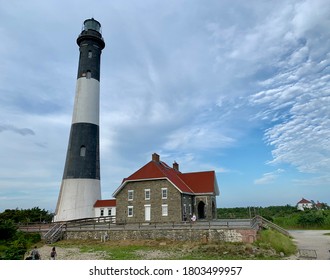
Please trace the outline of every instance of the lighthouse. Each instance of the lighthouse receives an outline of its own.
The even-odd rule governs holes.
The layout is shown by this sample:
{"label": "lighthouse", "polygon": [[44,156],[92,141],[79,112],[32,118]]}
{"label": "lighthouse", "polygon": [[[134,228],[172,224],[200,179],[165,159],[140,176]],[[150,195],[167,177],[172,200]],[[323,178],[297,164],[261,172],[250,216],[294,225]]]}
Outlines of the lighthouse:
{"label": "lighthouse", "polygon": [[54,222],[72,220],[76,219],[93,217],[94,213],[93,204],[101,198],[100,171],[99,132],[100,73],[100,63],[101,53],[105,45],[101,32],[101,24],[93,18],[84,21],[83,28],[76,41],[79,47],[80,52],[74,105],[70,134],[63,176],[54,217]]}

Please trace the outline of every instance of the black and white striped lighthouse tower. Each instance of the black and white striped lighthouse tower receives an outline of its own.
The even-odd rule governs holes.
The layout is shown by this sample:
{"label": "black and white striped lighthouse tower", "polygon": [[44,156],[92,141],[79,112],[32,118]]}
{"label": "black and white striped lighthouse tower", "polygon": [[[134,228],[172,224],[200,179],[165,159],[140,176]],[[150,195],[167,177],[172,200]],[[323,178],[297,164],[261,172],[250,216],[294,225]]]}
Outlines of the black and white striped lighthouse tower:
{"label": "black and white striped lighthouse tower", "polygon": [[56,209],[55,214],[54,221],[63,221],[91,217],[95,216],[93,206],[97,199],[101,199],[100,172],[99,135],[99,111],[100,89],[100,59],[102,50],[105,46],[101,33],[101,26],[99,22],[92,18],[84,21],[83,29],[77,39],[80,53],[77,79],[73,115],[69,141],[63,177]]}

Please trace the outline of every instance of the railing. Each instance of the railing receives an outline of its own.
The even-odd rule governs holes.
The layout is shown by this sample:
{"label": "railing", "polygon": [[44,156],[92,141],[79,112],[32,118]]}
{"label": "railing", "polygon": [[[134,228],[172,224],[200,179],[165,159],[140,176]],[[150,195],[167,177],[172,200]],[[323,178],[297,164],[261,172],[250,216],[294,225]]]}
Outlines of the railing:
{"label": "railing", "polygon": [[287,236],[291,236],[290,233],[281,227],[273,223],[266,219],[261,216],[256,216],[252,219],[251,220],[251,227],[258,229],[257,227],[271,228]]}
{"label": "railing", "polygon": [[62,223],[60,224],[55,224],[44,236],[46,243],[52,243],[58,241],[62,236],[62,231],[65,226],[66,225]]}
{"label": "railing", "polygon": [[103,230],[109,229],[116,230],[121,230],[125,229],[129,230],[148,229],[183,229],[192,228],[196,229],[237,228],[251,228],[250,219],[243,219],[209,220],[199,220],[195,222],[166,222],[168,223],[160,222],[143,222],[129,223],[125,222],[116,223],[113,220],[101,222],[99,221],[97,222],[93,219],[82,219],[84,220],[79,220],[67,222],[66,225],[67,230],[98,230],[96,229]]}

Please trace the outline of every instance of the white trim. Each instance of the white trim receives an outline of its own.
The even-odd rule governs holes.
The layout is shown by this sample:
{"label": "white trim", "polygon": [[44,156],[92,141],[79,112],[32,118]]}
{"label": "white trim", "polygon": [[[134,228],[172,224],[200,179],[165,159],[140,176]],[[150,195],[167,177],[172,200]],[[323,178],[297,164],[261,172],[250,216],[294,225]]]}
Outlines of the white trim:
{"label": "white trim", "polygon": [[[150,200],[151,196],[151,192],[150,189],[144,189],[144,191],[145,197],[144,195],[145,200]],[[147,199],[146,195],[147,191],[149,193],[149,197]]]}
{"label": "white trim", "polygon": [[[128,206],[127,209],[127,217],[133,217],[134,215],[134,207],[132,206]],[[130,216],[129,212],[130,208],[132,210],[132,214]]]}
{"label": "white trim", "polygon": [[[161,188],[161,198],[164,199],[168,199],[168,188],[166,187],[167,188],[163,187],[165,188]],[[163,191],[166,190],[166,197],[163,196]]]}
{"label": "white trim", "polygon": [[[134,199],[134,190],[128,190],[127,196],[127,200],[129,201],[133,201]],[[131,199],[130,197],[130,193],[132,197]]]}
{"label": "white trim", "polygon": [[[162,209],[162,216],[168,216],[168,204],[163,204],[161,205]],[[166,209],[166,211],[163,210]]]}

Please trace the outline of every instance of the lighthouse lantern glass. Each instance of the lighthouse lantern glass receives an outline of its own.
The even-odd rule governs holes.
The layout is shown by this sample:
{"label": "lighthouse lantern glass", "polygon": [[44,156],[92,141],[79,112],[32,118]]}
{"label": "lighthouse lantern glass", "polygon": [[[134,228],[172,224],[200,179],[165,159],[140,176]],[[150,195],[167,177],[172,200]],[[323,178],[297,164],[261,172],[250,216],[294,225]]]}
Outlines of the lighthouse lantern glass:
{"label": "lighthouse lantern glass", "polygon": [[94,30],[98,32],[100,32],[100,30],[101,26],[100,26],[99,22],[98,22],[93,19],[89,19],[84,22],[84,28],[86,31],[90,29]]}

